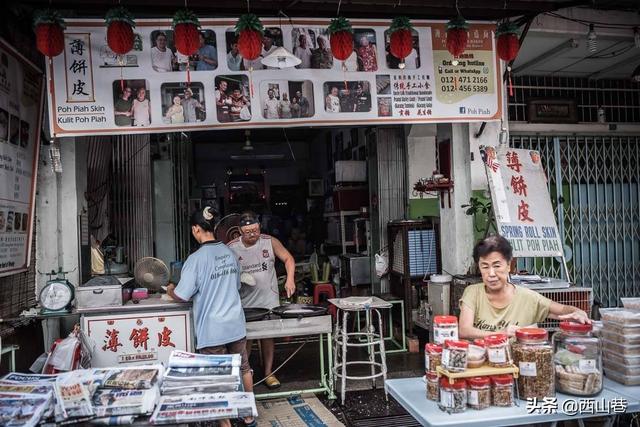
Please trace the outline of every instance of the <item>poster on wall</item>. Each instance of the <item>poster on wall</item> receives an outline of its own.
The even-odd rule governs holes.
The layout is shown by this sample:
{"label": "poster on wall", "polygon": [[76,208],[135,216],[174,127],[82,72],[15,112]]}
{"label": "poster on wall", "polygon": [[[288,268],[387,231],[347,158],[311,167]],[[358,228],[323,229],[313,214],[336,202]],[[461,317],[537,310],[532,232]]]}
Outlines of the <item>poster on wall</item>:
{"label": "poster on wall", "polygon": [[[201,19],[200,48],[194,56],[186,57],[177,52],[170,20],[136,20],[134,49],[127,54],[118,58],[107,45],[103,20],[69,20],[67,24],[64,53],[55,58],[47,69],[47,75],[51,82],[48,103],[52,135],[60,136],[143,133],[224,128],[360,125],[498,120],[502,114],[501,62],[495,52],[494,24],[476,23],[470,25],[468,48],[461,57],[454,59],[446,48],[445,22],[413,20],[413,48],[401,70],[398,59],[389,53],[389,20],[352,20],[354,31],[354,51],[345,62],[334,60],[330,48],[327,19],[292,19],[288,25],[280,25],[279,20],[264,19],[265,29],[260,57],[249,62],[240,55],[234,30],[235,19]],[[264,66],[261,60],[282,45],[302,61],[294,68],[279,69]],[[190,71],[190,83],[187,83],[187,65]]]}
{"label": "poster on wall", "polygon": [[18,53],[4,40],[0,38],[0,276],[10,275],[26,270],[30,263],[37,164],[44,95],[42,71]]}
{"label": "poster on wall", "polygon": [[511,148],[497,149],[488,146],[484,150],[484,157],[497,225],[499,234],[508,239],[512,245],[514,257],[563,257],[563,249],[548,189],[547,180],[541,161],[540,152],[533,150],[515,149]]}

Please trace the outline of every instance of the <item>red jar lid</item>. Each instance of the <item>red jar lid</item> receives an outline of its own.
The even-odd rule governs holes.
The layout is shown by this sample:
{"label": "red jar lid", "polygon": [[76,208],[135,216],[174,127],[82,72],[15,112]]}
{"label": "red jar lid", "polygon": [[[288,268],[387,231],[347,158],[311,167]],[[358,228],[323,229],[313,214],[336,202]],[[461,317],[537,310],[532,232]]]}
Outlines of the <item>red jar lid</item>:
{"label": "red jar lid", "polygon": [[469,343],[465,341],[449,340],[445,340],[444,345],[444,347],[448,349],[452,348],[459,349],[468,349]]}
{"label": "red jar lid", "polygon": [[443,388],[463,389],[466,388],[467,382],[463,379],[453,379],[453,380],[452,384],[449,379],[450,378],[444,377],[442,377],[440,381],[440,387]]}
{"label": "red jar lid", "polygon": [[509,340],[505,334],[495,334],[493,335],[486,336],[484,340],[486,344],[486,346],[490,346],[504,344]]}
{"label": "red jar lid", "polygon": [[475,339],[473,342],[476,346],[485,347],[486,345],[485,340],[483,339],[477,338],[479,339]]}
{"label": "red jar lid", "polygon": [[478,377],[474,377],[470,378],[467,380],[470,387],[481,387],[488,386],[490,383],[490,377],[485,376],[482,376]]}
{"label": "red jar lid", "polygon": [[548,337],[548,334],[546,330],[541,328],[521,328],[516,331],[516,337],[519,341],[522,340],[526,341],[529,340],[533,340],[546,341]]}
{"label": "red jar lid", "polygon": [[443,349],[441,345],[436,344],[432,343],[427,343],[425,346],[425,352],[430,353],[441,353]]}
{"label": "red jar lid", "polygon": [[426,374],[427,379],[433,381],[438,379],[438,376],[437,372],[429,371]]}
{"label": "red jar lid", "polygon": [[592,331],[592,324],[584,324],[576,322],[568,321],[564,321],[559,324],[561,330],[569,332],[575,332],[584,333]]}
{"label": "red jar lid", "polygon": [[457,318],[456,316],[444,315],[437,315],[439,316],[434,316],[434,324],[457,324],[458,322]]}
{"label": "red jar lid", "polygon": [[511,375],[505,374],[503,375],[496,375],[491,377],[491,380],[494,384],[499,385],[509,385],[513,384],[513,378]]}

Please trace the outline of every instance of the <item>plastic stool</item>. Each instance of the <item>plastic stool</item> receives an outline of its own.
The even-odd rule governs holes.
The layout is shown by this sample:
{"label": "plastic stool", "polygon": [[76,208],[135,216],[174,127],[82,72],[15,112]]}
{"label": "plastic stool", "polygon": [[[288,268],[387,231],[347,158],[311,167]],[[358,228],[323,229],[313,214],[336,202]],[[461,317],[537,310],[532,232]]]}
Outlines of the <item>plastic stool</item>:
{"label": "plastic stool", "polygon": [[335,320],[337,311],[336,308],[333,304],[329,304],[328,301],[330,299],[336,298],[334,285],[330,283],[318,283],[314,285],[314,290],[313,301],[314,305],[321,305],[321,297],[325,296],[325,301],[328,306],[328,311],[332,316]]}

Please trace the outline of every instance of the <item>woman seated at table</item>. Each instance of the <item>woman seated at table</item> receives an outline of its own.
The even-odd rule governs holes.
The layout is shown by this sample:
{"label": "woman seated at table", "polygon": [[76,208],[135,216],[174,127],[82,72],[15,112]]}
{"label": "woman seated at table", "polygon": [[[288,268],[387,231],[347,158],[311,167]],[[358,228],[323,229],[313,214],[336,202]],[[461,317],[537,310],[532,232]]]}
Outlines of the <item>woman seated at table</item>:
{"label": "woman seated at table", "polygon": [[586,313],[575,307],[557,303],[530,289],[509,283],[510,266],[513,250],[511,244],[503,236],[489,236],[478,243],[473,250],[473,256],[484,282],[466,287],[460,302],[459,334],[461,338],[471,339],[480,338],[499,332],[513,337],[517,329],[541,322],[548,318],[560,320],[568,320],[584,323],[591,323]]}

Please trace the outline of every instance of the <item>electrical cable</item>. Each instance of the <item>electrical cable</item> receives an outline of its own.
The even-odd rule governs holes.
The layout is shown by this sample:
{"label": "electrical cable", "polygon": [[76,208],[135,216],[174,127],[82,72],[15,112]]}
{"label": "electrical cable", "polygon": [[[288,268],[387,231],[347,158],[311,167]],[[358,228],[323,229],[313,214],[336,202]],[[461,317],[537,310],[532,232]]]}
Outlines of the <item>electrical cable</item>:
{"label": "electrical cable", "polygon": [[606,23],[598,21],[592,21],[574,18],[567,17],[554,12],[544,12],[543,14],[557,18],[581,24],[586,26],[593,25],[597,28],[621,29],[626,28],[632,29],[637,27],[637,24],[624,24]]}
{"label": "electrical cable", "polygon": [[259,381],[253,384],[255,386],[254,387],[260,384],[265,381],[268,377],[275,374],[276,373],[290,360],[306,345],[309,340],[308,336],[303,343],[281,364],[274,370],[272,370],[272,373]]}

